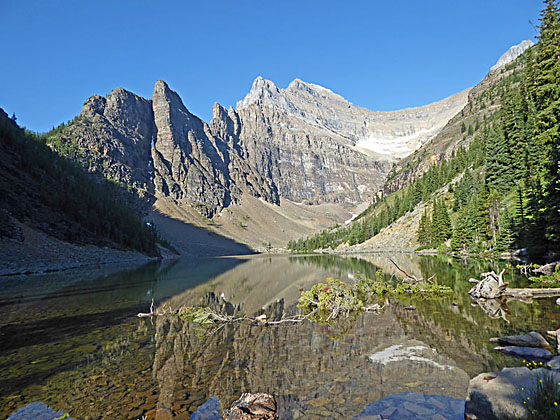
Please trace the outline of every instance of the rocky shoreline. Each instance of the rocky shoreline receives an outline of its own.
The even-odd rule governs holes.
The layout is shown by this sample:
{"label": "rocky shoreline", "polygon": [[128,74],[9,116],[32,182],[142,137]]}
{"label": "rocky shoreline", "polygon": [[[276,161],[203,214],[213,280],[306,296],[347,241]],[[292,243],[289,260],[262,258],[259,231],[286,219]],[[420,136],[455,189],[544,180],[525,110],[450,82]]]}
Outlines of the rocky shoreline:
{"label": "rocky shoreline", "polygon": [[22,234],[17,238],[0,238],[0,277],[49,273],[91,266],[122,264],[138,264],[156,259],[133,251],[126,251],[91,245],[78,245],[67,243],[51,237],[40,231],[31,228],[23,224],[19,224]]}

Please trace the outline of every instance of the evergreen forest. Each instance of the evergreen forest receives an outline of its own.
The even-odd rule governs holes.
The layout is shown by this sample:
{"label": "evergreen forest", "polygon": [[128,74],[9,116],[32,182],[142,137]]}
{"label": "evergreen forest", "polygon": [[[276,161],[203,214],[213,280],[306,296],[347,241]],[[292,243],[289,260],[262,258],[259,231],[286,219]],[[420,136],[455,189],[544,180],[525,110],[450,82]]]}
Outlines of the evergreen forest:
{"label": "evergreen forest", "polygon": [[135,250],[150,256],[159,256],[157,233],[151,224],[143,221],[140,208],[134,205],[135,199],[130,193],[115,183],[88,173],[80,166],[68,159],[59,155],[47,146],[45,136],[33,133],[21,128],[0,109],[0,209],[0,236],[11,237],[17,236],[16,229],[10,215],[20,221],[36,228],[58,239],[78,244],[90,244]]}
{"label": "evergreen forest", "polygon": [[[416,236],[419,248],[433,248],[460,253],[498,253],[526,247],[533,259],[542,259],[560,252],[560,11],[555,0],[546,0],[540,19],[538,43],[501,71],[504,75],[499,81],[477,96],[472,95],[462,114],[477,115],[474,125],[462,123],[460,138],[455,142],[456,146],[448,157],[443,156],[424,173],[411,180],[406,187],[380,197],[348,226],[336,226],[312,237],[289,242],[288,248],[297,252],[308,252],[320,249],[334,249],[343,244],[354,245],[363,243],[417,207],[422,210]],[[388,182],[399,172],[389,175]]]}

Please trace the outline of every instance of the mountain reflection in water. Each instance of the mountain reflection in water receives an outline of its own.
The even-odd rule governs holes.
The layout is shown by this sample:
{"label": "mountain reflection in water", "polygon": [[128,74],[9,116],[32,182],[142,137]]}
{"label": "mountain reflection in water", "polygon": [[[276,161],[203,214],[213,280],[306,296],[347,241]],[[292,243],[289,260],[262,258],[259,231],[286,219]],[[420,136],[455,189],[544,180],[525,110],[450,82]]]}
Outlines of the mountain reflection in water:
{"label": "mountain reflection in water", "polygon": [[[211,334],[174,316],[138,320],[135,313],[148,311],[152,297],[159,307],[174,308],[197,304],[210,292],[241,306],[249,316],[283,298],[285,311],[293,314],[301,289],[306,289],[329,276],[344,279],[363,277],[374,278],[377,268],[383,269],[387,277],[402,275],[385,255],[352,257],[330,256],[259,256],[242,260],[234,259],[184,260],[111,273],[86,273],[80,278],[49,278],[0,281],[0,338],[5,347],[0,352],[0,415],[5,417],[31,402],[40,401],[75,418],[188,418],[196,412],[228,408],[243,392],[269,392],[277,398],[280,418],[353,418],[391,395],[441,395],[457,399],[465,398],[469,378],[483,371],[520,363],[493,350],[487,338],[518,331],[559,328],[560,320],[552,299],[531,303],[511,302],[507,319],[491,319],[481,308],[470,306],[468,277],[478,277],[479,272],[499,269],[506,263],[487,260],[467,260],[399,254],[390,257],[407,273],[426,278],[435,274],[438,282],[454,288],[453,297],[435,301],[412,299],[388,302],[382,314],[362,314],[348,333],[335,340],[331,329],[310,323],[264,327],[240,323],[228,325]],[[510,269],[506,275],[511,284],[523,285],[524,279]],[[413,304],[416,311],[404,309]]]}

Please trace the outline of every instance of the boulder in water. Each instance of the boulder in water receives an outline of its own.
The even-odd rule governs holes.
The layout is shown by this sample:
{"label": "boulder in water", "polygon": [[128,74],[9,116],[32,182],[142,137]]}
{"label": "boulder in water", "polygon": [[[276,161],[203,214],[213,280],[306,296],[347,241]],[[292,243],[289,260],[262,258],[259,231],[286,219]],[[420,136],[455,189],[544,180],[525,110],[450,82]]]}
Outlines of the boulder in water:
{"label": "boulder in water", "polygon": [[491,338],[490,341],[492,342],[496,342],[503,345],[510,346],[532,347],[541,348],[550,346],[546,339],[542,335],[534,331],[532,331],[526,334],[515,336],[507,336],[496,338]]}
{"label": "boulder in water", "polygon": [[529,347],[509,346],[505,346],[503,347],[495,347],[494,350],[499,351],[505,354],[517,357],[529,359],[544,360],[549,360],[552,356],[550,351],[544,349],[538,348]]}
{"label": "boulder in water", "polygon": [[513,368],[505,368],[500,372],[482,373],[471,380],[466,401],[465,411],[471,418],[475,415],[478,419],[509,418],[525,418],[528,414],[527,405],[523,404],[523,400],[532,394],[538,379],[549,377],[556,383],[560,381],[560,372],[551,371],[541,368],[530,370],[526,367],[517,367]]}
{"label": "boulder in water", "polygon": [[238,400],[233,403],[231,409],[224,411],[224,419],[229,420],[271,420],[278,419],[276,400],[272,395],[264,393],[259,393],[253,394],[244,392]]}

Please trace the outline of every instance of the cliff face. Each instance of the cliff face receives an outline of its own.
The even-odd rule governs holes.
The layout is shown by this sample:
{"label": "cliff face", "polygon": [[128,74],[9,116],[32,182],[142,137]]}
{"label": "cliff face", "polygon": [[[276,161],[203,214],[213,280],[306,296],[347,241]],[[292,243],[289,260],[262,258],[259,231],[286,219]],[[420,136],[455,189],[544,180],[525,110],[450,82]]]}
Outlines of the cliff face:
{"label": "cliff face", "polygon": [[273,204],[280,204],[280,197],[309,204],[332,203],[358,204],[369,201],[381,185],[394,160],[409,153],[438,132],[440,126],[463,106],[466,96],[464,92],[437,103],[423,107],[392,112],[375,112],[355,106],[327,89],[296,79],[285,89],[278,89],[274,83],[258,77],[245,98],[228,111],[216,103],[213,109],[213,120],[208,124],[189,112],[178,95],[161,80],[156,83],[152,99],[147,100],[123,89],[116,89],[106,97],[94,96],[87,100],[80,115],[71,123],[53,131],[48,139],[51,147],[78,160],[85,166],[133,189],[148,200],[159,197],[167,197],[179,205],[194,207],[204,216],[212,217],[228,206],[238,203],[244,192]]}
{"label": "cliff face", "polygon": [[150,160],[150,145],[155,132],[155,128],[151,101],[145,99],[123,89],[119,88],[112,91],[107,97],[93,96],[86,101],[79,116],[66,126],[52,132],[48,140],[51,147],[60,153],[76,159],[92,172],[101,172],[106,177],[133,188],[143,197],[147,191],[154,192],[150,181],[151,169],[147,164]]}
{"label": "cliff face", "polygon": [[270,178],[264,177],[252,166],[246,151],[239,144],[240,119],[233,109],[228,112],[217,103],[214,108],[214,118],[209,125],[188,111],[177,94],[162,81],[158,81],[155,86],[152,100],[147,100],[123,89],[116,89],[106,97],[94,96],[87,100],[80,115],[72,123],[52,133],[48,141],[53,149],[77,159],[89,169],[130,187],[140,195],[149,199],[160,196],[168,197],[179,204],[193,205],[204,215],[210,217],[223,208],[238,201],[243,191],[272,203],[279,203],[278,191]]}
{"label": "cliff face", "polygon": [[468,90],[439,102],[422,107],[390,112],[376,112],[356,106],[326,88],[296,79],[285,89],[280,89],[272,82],[259,77],[255,80],[249,94],[236,105],[242,122],[240,136],[253,155],[263,156],[261,171],[270,175],[277,185],[282,196],[295,201],[320,202],[358,202],[369,201],[380,185],[395,160],[411,153],[438,133],[448,120],[466,104]]}
{"label": "cliff face", "polygon": [[270,108],[280,111],[270,115],[272,119],[284,116],[288,121],[282,121],[284,127],[292,130],[305,127],[307,132],[315,135],[326,134],[334,137],[340,143],[357,148],[381,160],[393,161],[408,155],[435,136],[452,116],[461,110],[467,101],[468,89],[443,100],[419,107],[387,112],[374,111],[354,105],[341,96],[321,86],[295,79],[286,89],[278,89],[274,83],[258,77],[255,81],[251,90],[244,99],[236,104],[239,112],[254,107],[262,109]]}

